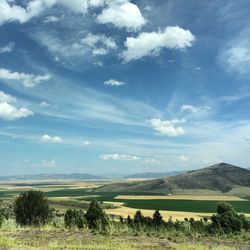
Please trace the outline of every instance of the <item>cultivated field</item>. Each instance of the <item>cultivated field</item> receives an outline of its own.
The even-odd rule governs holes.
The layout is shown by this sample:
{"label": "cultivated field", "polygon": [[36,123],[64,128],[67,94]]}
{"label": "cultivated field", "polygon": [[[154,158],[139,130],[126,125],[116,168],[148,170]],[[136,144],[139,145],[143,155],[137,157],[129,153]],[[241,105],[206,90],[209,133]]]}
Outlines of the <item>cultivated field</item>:
{"label": "cultivated field", "polygon": [[50,205],[56,209],[63,212],[69,208],[86,210],[90,201],[95,199],[102,203],[103,208],[107,214],[118,216],[127,217],[128,215],[133,216],[137,209],[142,210],[144,215],[151,216],[155,210],[160,210],[165,220],[169,220],[170,216],[173,220],[181,220],[192,217],[198,219],[211,216],[216,211],[216,207],[220,201],[226,201],[231,203],[237,212],[244,213],[248,217],[250,217],[250,200],[245,196],[243,197],[230,195],[228,196],[215,194],[205,195],[191,195],[185,194],[171,195],[157,194],[145,192],[141,193],[129,192],[125,193],[113,192],[97,192],[95,188],[111,182],[105,181],[86,181],[82,182],[78,181],[52,180],[27,181],[15,181],[7,183],[0,183],[0,199],[6,202],[10,202],[22,192],[29,190],[42,190],[48,198]]}
{"label": "cultivated field", "polygon": [[115,198],[115,199],[138,200],[199,200],[218,201],[245,201],[247,200],[236,196],[211,196],[191,195],[170,195],[166,196],[162,195],[163,196],[155,195],[120,195],[116,197]]}

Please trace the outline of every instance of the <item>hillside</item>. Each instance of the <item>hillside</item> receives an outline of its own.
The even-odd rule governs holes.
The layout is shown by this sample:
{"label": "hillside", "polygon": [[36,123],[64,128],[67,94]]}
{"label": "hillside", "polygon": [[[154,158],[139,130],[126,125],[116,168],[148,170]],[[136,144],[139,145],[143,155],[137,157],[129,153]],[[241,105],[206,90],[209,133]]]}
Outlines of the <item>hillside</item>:
{"label": "hillside", "polygon": [[109,191],[140,192],[170,193],[174,193],[176,189],[177,190],[185,190],[202,189],[206,190],[219,191],[224,193],[228,192],[234,188],[250,188],[250,172],[249,170],[225,163],[221,163],[212,166],[184,173],[174,176],[164,178],[145,181],[127,182],[123,182],[105,185],[97,189],[99,191]]}
{"label": "hillside", "polygon": [[177,171],[173,171],[171,172],[150,172],[138,173],[125,176],[124,179],[138,179],[142,178],[142,179],[146,178],[144,179],[162,178],[168,176],[175,176],[184,172]]}

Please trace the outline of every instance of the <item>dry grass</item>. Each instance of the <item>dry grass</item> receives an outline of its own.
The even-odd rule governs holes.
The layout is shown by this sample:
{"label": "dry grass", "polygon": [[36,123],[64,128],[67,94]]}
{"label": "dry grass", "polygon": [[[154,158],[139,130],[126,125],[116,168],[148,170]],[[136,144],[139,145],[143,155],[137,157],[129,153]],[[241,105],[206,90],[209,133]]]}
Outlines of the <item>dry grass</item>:
{"label": "dry grass", "polygon": [[155,196],[149,195],[119,195],[115,197],[115,199],[119,199],[136,200],[200,200],[219,201],[244,201],[245,199],[235,196],[213,196],[185,195],[177,195],[161,196],[153,195]]}
{"label": "dry grass", "polygon": [[[198,220],[205,217],[209,217],[213,214],[211,213],[198,213],[190,212],[172,211],[160,211],[161,215],[162,215],[164,220],[168,220],[171,216],[173,220],[184,220],[184,218],[191,218],[198,219]],[[123,207],[121,205],[121,207],[114,209],[107,209],[104,211],[108,214],[112,215],[116,215],[121,216],[125,218],[129,215],[132,217],[133,217],[135,213],[138,209]],[[153,210],[141,209],[142,214],[145,216],[147,216],[152,217],[152,216],[155,211]]]}

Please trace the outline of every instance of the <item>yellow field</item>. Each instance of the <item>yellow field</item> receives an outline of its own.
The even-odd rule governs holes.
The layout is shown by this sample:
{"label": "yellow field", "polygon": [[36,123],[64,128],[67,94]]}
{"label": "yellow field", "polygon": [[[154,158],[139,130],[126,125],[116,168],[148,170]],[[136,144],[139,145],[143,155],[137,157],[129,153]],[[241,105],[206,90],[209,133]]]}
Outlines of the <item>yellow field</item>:
{"label": "yellow field", "polygon": [[[189,218],[193,217],[195,219],[200,219],[204,217],[209,217],[213,214],[211,213],[196,213],[190,212],[172,211],[160,211],[160,212],[163,217],[163,219],[167,221],[171,216],[173,220],[184,220],[184,218]],[[108,214],[121,216],[125,218],[129,215],[129,216],[133,217],[136,212],[138,209],[123,207],[118,207],[120,208],[112,209],[106,209],[105,212],[106,213]],[[155,211],[153,210],[140,209],[140,210],[144,216],[147,216],[152,217],[152,216]]]}
{"label": "yellow field", "polygon": [[[202,219],[200,218],[208,217],[208,218],[213,214],[211,213],[202,213],[175,211],[160,211],[160,212],[163,217],[163,219],[167,221],[167,220],[171,218],[174,220],[183,220],[186,218],[193,218],[197,220]],[[132,218],[138,209],[130,208],[121,206],[121,207],[113,209],[107,209],[106,208],[105,213],[111,215],[116,215],[121,216],[124,218],[126,218],[129,214]],[[140,210],[144,216],[147,216],[152,217],[153,213],[155,212],[154,210],[140,209]],[[245,214],[246,217],[250,218],[250,214]]]}
{"label": "yellow field", "polygon": [[119,195],[114,198],[120,200],[118,199],[137,200],[201,200],[220,201],[243,201],[246,200],[236,196],[202,196],[194,195],[196,196],[190,195],[179,195],[163,196],[139,195]]}

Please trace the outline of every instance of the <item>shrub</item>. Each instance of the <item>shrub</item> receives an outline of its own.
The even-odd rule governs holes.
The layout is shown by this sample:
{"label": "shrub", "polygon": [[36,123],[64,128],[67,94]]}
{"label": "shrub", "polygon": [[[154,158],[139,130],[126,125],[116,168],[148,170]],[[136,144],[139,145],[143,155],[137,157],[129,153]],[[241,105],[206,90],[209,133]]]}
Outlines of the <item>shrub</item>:
{"label": "shrub", "polygon": [[14,209],[15,217],[17,224],[24,226],[28,225],[32,225],[36,226],[46,224],[52,216],[52,213],[49,207],[47,199],[44,196],[42,192],[38,191],[29,191],[20,195],[16,200],[14,205]]}
{"label": "shrub", "polygon": [[226,203],[222,203],[218,205],[217,210],[217,214],[212,216],[211,218],[212,222],[210,229],[212,232],[223,233],[227,233],[225,234],[232,233],[238,233],[243,229],[249,230],[250,226],[249,228],[249,223],[245,216],[243,215],[238,215],[230,204]]}
{"label": "shrub", "polygon": [[69,228],[76,227],[79,229],[82,229],[84,226],[85,221],[85,217],[83,212],[82,210],[76,211],[78,210],[74,210],[68,209],[65,214],[64,219],[65,226]]}
{"label": "shrub", "polygon": [[95,200],[91,202],[85,216],[88,226],[91,229],[99,229],[97,228],[105,229],[105,228],[107,224],[107,220],[105,214],[102,209],[99,205],[97,201],[96,202]]}
{"label": "shrub", "polygon": [[158,227],[162,225],[164,221],[163,220],[163,219],[159,211],[157,210],[156,210],[153,215],[153,221],[152,222],[154,226]]}

